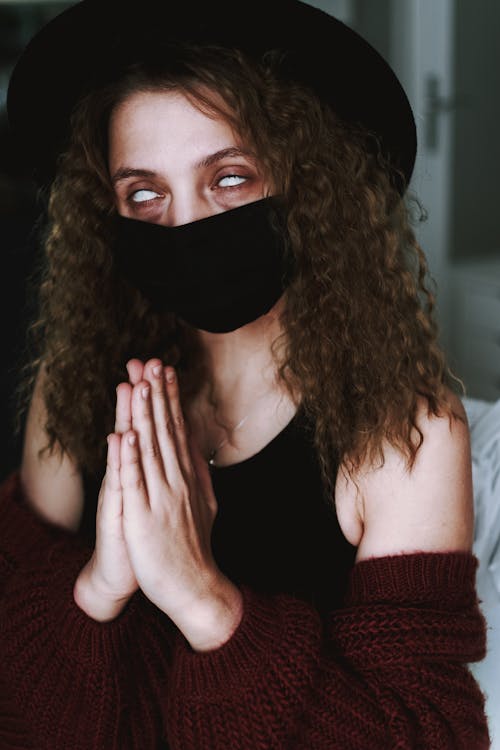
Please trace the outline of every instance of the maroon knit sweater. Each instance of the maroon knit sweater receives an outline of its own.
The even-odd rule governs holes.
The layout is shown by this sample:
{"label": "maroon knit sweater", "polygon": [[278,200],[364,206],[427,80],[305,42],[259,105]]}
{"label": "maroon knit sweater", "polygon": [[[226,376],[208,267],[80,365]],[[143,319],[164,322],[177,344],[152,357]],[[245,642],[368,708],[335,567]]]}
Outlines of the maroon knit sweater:
{"label": "maroon knit sweater", "polygon": [[195,653],[173,623],[139,591],[116,620],[98,624],[75,605],[72,593],[75,579],[92,552],[76,535],[42,521],[23,502],[17,471],[12,473],[0,489],[0,750],[157,750],[162,747],[174,750],[385,750],[389,749],[482,750],[490,747],[482,694],[466,665],[483,657],[485,652],[485,623],[478,606],[475,588],[476,558],[467,553],[418,553],[367,560],[354,565],[343,607],[322,620],[310,605],[289,595],[264,595],[243,585],[244,613],[242,621],[228,643],[210,653]]}

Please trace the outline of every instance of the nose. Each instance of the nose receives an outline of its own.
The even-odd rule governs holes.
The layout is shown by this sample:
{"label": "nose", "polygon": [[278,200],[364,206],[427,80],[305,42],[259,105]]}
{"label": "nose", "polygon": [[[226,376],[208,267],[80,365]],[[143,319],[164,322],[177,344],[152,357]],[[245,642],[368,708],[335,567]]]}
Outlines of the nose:
{"label": "nose", "polygon": [[207,217],[214,213],[208,201],[194,191],[187,193],[178,193],[172,194],[163,223],[164,225],[174,227],[190,223]]}

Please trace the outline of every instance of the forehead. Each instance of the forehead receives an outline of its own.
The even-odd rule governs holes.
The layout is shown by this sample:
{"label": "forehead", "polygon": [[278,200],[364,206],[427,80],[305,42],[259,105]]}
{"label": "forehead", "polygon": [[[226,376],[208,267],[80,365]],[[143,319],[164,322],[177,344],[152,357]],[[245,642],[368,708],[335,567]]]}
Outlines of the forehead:
{"label": "forehead", "polygon": [[155,153],[190,154],[195,159],[204,155],[207,149],[222,148],[232,145],[241,145],[241,139],[225,117],[217,112],[204,110],[179,90],[171,91],[137,92],[128,97],[116,107],[111,116],[109,126],[110,161],[126,156],[131,157],[148,157]]}

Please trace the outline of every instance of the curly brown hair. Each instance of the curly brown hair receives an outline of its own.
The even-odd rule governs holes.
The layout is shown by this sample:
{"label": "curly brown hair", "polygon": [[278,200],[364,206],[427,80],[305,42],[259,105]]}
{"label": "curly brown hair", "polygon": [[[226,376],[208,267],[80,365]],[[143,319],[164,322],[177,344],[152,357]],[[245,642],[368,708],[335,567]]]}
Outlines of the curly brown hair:
{"label": "curly brown hair", "polygon": [[236,50],[183,48],[175,50],[175,69],[159,63],[131,66],[121,78],[83,97],[73,113],[71,141],[59,160],[58,173],[50,192],[44,256],[33,276],[39,298],[39,312],[27,330],[36,348],[22,369],[18,393],[18,432],[41,363],[47,372],[43,394],[48,416],[45,428],[49,440],[43,451],[58,449],[71,455],[79,467],[97,476],[105,473],[106,435],[114,429],[115,387],[129,378],[124,365],[131,358],[158,357],[178,370],[183,404],[197,393],[208,375],[192,330],[172,313],[156,314],[146,299],[115,272],[110,251],[116,207],[107,167],[107,126],[112,109],[134,92],[179,89],[206,111],[222,114],[251,147],[285,203],[289,252],[293,253],[296,271],[287,291],[282,321],[284,333],[272,346],[278,373],[293,398],[300,391],[304,408],[315,424],[314,440],[327,493],[332,494],[339,459],[354,468],[366,457],[383,459],[384,440],[403,451],[411,467],[423,436],[414,441],[417,407],[423,396],[430,412],[453,414],[448,388],[454,381],[437,342],[437,327],[433,318],[434,296],[429,287],[425,255],[415,239],[409,196],[402,198],[396,187],[393,168],[386,161],[375,136],[359,126],[344,123],[306,87],[279,78],[272,54],[256,65]]}

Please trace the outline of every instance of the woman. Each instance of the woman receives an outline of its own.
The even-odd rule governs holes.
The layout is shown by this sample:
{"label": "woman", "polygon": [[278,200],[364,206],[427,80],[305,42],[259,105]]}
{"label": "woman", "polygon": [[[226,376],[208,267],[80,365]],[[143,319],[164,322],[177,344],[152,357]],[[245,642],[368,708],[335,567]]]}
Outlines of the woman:
{"label": "woman", "polygon": [[[11,81],[8,112],[49,197],[45,264],[40,290],[40,353],[32,368],[38,375],[26,427],[22,465],[2,487],[2,681],[15,687],[1,707],[3,747],[19,747],[21,740],[41,748],[220,748],[487,748],[488,736],[481,694],[466,665],[484,656],[484,624],[475,595],[469,442],[464,411],[450,387],[431,316],[432,300],[424,285],[425,261],[411,230],[403,197],[414,164],[414,125],[406,98],[387,66],[365,42],[333,19],[299,2],[258,3],[235,22],[230,2],[173,9],[158,1],[143,6],[140,18],[128,3],[103,7],[84,0],[42,31],[21,59]],[[324,81],[324,54],[352,73],[347,80]],[[44,109],[37,100],[37,76],[51,81]],[[39,449],[48,435],[49,458]],[[71,130],[63,128],[71,109]]]}

